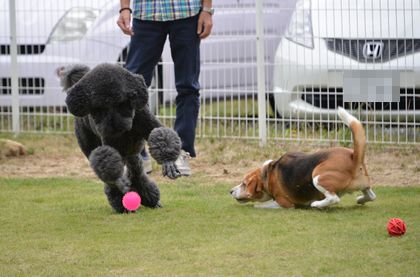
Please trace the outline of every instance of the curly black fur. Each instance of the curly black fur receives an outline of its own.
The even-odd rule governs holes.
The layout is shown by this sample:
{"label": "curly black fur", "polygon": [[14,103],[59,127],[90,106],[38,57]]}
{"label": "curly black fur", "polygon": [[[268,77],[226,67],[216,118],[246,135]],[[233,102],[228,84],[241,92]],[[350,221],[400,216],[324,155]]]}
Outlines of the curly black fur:
{"label": "curly black fur", "polygon": [[99,146],[90,153],[89,159],[91,166],[98,177],[106,182],[111,182],[119,179],[123,174],[124,168],[124,164],[121,155],[113,148],[109,146]]}
{"label": "curly black fur", "polygon": [[160,165],[166,161],[175,161],[180,154],[181,145],[181,141],[176,132],[171,130],[169,131],[165,127],[161,127],[153,130],[150,135],[148,141],[150,146],[149,149],[151,154],[156,160]]}
{"label": "curly black fur", "polygon": [[62,68],[61,67],[59,74],[61,78],[60,80],[60,84],[63,88],[65,90],[69,89],[69,88],[84,76],[90,69],[89,67],[81,64],[78,64],[70,66]]}
{"label": "curly black fur", "polygon": [[82,65],[73,66],[63,70],[61,76],[63,86],[67,93],[66,102],[69,111],[75,116],[75,132],[80,148],[89,160],[92,167],[97,176],[105,183],[104,191],[107,196],[109,204],[118,212],[126,212],[121,202],[123,194],[129,191],[137,191],[141,196],[143,205],[150,207],[160,207],[160,194],[156,184],[147,177],[143,171],[142,161],[138,157],[140,150],[144,147],[144,143],[148,138],[152,157],[164,166],[163,173],[171,178],[179,177],[179,173],[176,169],[175,162],[180,152],[181,143],[177,134],[172,130],[163,126],[147,107],[148,93],[143,77],[139,75],[133,74],[117,65],[101,64],[91,70]]}

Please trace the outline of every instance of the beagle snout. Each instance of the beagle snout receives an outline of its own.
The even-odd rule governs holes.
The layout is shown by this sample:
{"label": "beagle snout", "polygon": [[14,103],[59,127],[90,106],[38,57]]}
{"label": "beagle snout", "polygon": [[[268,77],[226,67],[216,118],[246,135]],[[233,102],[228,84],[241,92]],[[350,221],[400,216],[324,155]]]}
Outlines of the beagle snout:
{"label": "beagle snout", "polygon": [[239,196],[240,188],[243,183],[240,184],[234,187],[230,190],[230,195],[234,198],[238,198]]}

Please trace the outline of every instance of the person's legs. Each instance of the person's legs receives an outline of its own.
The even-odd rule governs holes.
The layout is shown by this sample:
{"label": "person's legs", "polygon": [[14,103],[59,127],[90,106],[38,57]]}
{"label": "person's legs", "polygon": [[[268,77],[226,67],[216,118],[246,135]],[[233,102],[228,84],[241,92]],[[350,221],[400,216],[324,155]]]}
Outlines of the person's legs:
{"label": "person's legs", "polygon": [[153,75],[153,71],[161,56],[168,32],[165,24],[162,22],[144,21],[136,19],[133,19],[133,29],[134,35],[131,37],[127,59],[125,66],[125,68],[131,72],[143,75],[147,86],[150,86]]}
{"label": "person's legs", "polygon": [[140,158],[142,159],[144,172],[147,174],[150,174],[152,171],[152,162],[148,153],[145,148],[144,146],[140,153]]}
{"label": "person's legs", "polygon": [[197,28],[198,16],[195,17],[173,21],[168,25],[169,29],[169,36],[172,58],[174,62],[175,74],[175,83],[178,94],[176,98],[176,116],[174,128],[180,137],[182,142],[182,150],[189,152],[191,157],[196,157],[194,145],[195,137],[195,132],[200,104],[199,97],[199,91],[200,87],[199,83],[200,63],[200,40],[197,35]]}
{"label": "person's legs", "polygon": [[[153,76],[153,71],[161,56],[167,35],[166,24],[161,22],[143,21],[137,19],[133,19],[133,27],[134,35],[131,37],[127,59],[125,66],[125,68],[131,72],[142,75],[144,77],[147,87],[150,86]],[[151,160],[145,148],[143,148],[139,156],[142,158],[144,171],[148,174],[152,172],[152,165]]]}

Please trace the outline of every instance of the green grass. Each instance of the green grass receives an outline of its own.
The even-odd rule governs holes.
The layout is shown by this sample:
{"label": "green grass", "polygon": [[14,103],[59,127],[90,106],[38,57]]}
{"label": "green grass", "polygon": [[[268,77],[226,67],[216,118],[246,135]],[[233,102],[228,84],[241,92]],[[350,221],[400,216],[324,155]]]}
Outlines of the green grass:
{"label": "green grass", "polygon": [[[420,244],[420,188],[375,188],[378,200],[365,206],[355,206],[354,195],[345,195],[339,205],[324,211],[308,210],[256,210],[250,205],[239,205],[227,194],[232,184],[213,183],[211,179],[193,177],[163,182],[160,186],[164,208],[155,210],[144,208],[134,214],[115,214],[108,205],[99,182],[83,179],[0,179],[0,254],[0,276],[7,276],[419,276]],[[387,235],[386,224],[390,217],[399,217],[405,220],[408,226],[407,234],[399,238],[392,238]]]}

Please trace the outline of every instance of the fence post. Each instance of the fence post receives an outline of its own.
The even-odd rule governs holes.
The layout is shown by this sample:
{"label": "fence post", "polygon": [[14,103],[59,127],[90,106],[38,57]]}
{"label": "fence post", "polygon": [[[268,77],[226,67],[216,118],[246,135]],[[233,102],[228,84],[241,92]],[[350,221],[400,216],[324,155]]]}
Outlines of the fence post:
{"label": "fence post", "polygon": [[256,0],[256,38],[257,60],[257,70],[258,92],[258,118],[259,134],[260,146],[267,144],[266,119],[266,98],[265,75],[265,62],[264,39],[263,12],[263,0]]}
{"label": "fence post", "polygon": [[19,99],[18,75],[17,52],[17,42],[16,19],[16,13],[15,0],[9,0],[9,9],[10,31],[10,46],[11,68],[11,86],[12,108],[12,130],[15,135],[18,135],[20,131],[20,122]]}

